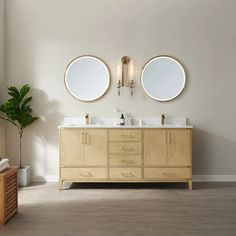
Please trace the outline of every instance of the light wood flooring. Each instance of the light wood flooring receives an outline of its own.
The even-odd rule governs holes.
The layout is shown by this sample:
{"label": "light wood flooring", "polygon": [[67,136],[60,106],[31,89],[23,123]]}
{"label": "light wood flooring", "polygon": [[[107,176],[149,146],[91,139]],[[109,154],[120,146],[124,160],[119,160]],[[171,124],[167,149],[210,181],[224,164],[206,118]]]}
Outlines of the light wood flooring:
{"label": "light wood flooring", "polygon": [[143,236],[156,235],[161,236],[165,235],[176,236],[192,235],[201,236],[236,236],[236,183],[194,183],[194,191],[189,191],[185,185],[179,184],[86,184],[74,184],[69,190],[58,191],[56,184],[41,184],[26,188],[19,189],[19,212],[6,226],[0,226],[0,236],[55,236],[117,236]]}

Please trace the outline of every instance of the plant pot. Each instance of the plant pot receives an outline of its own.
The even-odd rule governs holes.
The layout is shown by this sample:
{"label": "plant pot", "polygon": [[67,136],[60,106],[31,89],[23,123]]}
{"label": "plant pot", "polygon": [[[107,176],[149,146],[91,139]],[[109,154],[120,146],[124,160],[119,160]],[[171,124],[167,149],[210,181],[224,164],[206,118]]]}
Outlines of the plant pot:
{"label": "plant pot", "polygon": [[18,186],[22,187],[26,187],[30,185],[31,181],[31,166],[24,166],[20,169],[18,169]]}

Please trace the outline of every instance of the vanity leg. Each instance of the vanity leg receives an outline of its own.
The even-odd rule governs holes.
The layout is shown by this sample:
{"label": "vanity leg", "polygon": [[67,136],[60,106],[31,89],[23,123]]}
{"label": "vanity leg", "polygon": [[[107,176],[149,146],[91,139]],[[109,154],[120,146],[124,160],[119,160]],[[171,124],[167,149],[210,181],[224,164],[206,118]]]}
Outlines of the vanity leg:
{"label": "vanity leg", "polygon": [[59,179],[59,183],[58,190],[61,190],[63,185],[63,180],[61,179]]}
{"label": "vanity leg", "polygon": [[189,190],[192,190],[192,180],[189,180],[188,183]]}

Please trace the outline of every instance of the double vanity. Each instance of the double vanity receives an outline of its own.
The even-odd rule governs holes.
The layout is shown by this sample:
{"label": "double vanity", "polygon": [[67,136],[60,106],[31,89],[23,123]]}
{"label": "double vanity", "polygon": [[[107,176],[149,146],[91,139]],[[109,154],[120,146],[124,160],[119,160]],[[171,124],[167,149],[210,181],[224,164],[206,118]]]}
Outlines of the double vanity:
{"label": "double vanity", "polygon": [[[70,118],[64,120],[64,125],[59,127],[60,133],[60,181],[59,188],[61,189],[64,182],[187,182],[190,190],[192,187],[192,127],[186,125],[186,118],[167,119],[164,126],[159,118],[146,118],[132,119],[134,122],[127,122],[125,126],[117,125],[117,123],[123,124],[114,118],[94,118],[88,125],[88,116],[86,116],[86,121],[82,118]],[[108,90],[111,81],[109,68],[103,60],[97,57],[89,55],[84,55],[73,59],[66,68],[65,77],[65,84],[68,91],[72,96],[83,102],[88,102],[95,101],[104,96]],[[148,60],[143,67],[141,75],[141,85],[148,96],[157,101],[162,102],[166,102],[178,97],[184,88],[186,80],[186,76],[184,68],[178,60],[170,56],[160,55]],[[125,87],[130,88],[130,96],[134,95],[133,91],[135,83],[135,70],[133,60],[127,56],[122,57],[117,66],[117,87],[119,97],[122,93],[120,88]]]}
{"label": "double vanity", "polygon": [[188,183],[189,189],[192,190],[192,126],[184,124],[177,124],[159,125],[158,121],[151,124],[136,125],[136,124],[122,126],[118,125],[105,123],[101,124],[70,124],[66,123],[59,127],[60,135],[60,161],[59,188],[61,189],[64,182],[184,182]]}

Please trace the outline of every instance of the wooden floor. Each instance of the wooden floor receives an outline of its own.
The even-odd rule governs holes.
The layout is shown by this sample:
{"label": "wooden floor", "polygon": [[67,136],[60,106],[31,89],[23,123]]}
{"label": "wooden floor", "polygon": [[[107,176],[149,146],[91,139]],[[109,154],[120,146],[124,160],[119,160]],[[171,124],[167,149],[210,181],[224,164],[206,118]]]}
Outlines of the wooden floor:
{"label": "wooden floor", "polygon": [[19,213],[5,226],[0,226],[0,236],[36,236],[40,235],[45,236],[67,236],[71,235],[86,236],[145,236],[149,235],[168,236],[179,236],[189,235],[206,236],[210,235],[215,236],[236,236],[236,183],[194,183],[194,191],[188,191],[185,185],[157,184],[128,185],[112,184],[108,185],[100,184],[78,184],[67,190],[57,191],[57,186],[54,184],[37,185],[19,190]]}

